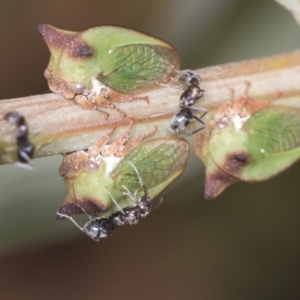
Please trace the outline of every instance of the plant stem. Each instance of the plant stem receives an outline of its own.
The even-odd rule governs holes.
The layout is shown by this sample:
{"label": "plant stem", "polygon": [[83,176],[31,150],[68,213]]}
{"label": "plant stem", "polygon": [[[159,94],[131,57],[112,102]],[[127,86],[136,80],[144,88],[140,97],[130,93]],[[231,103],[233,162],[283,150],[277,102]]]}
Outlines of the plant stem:
{"label": "plant stem", "polygon": [[[127,118],[123,120],[117,111],[112,109],[103,109],[110,114],[107,120],[102,112],[86,110],[73,102],[54,93],[0,101],[0,113],[4,114],[10,111],[17,110],[25,116],[31,132],[38,131],[40,134],[32,135],[31,140],[36,148],[35,157],[40,157],[86,149],[92,145],[104,134],[108,133],[113,123],[117,123],[117,128],[113,134],[112,139],[116,138],[124,128],[128,128],[128,118],[134,118],[135,124],[132,136],[151,130],[155,125],[159,130],[151,137],[170,136],[169,122],[176,110],[182,90],[169,87],[161,87],[143,94],[149,97],[149,103],[143,100],[135,100],[131,102],[116,102],[117,107],[126,112]],[[233,97],[237,97],[245,93],[247,86],[249,87],[248,96],[258,101],[274,99],[274,96],[280,94],[279,98],[296,95],[300,93],[300,50],[266,58],[245,61],[195,70],[202,78],[201,88],[205,90],[205,94],[197,104],[209,109],[209,114],[205,117],[209,119],[216,108]],[[161,115],[154,117],[150,117],[157,114]],[[0,140],[3,133],[0,132]],[[2,164],[8,162],[0,161]]]}

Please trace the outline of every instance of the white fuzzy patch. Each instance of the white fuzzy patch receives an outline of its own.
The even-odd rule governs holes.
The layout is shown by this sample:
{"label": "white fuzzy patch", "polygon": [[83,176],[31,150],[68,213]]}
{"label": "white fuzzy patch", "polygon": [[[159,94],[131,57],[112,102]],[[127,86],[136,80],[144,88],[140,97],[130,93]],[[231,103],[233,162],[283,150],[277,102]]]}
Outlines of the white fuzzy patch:
{"label": "white fuzzy patch", "polygon": [[92,92],[95,92],[96,94],[100,94],[102,89],[106,86],[102,84],[98,79],[94,78],[92,80]]}
{"label": "white fuzzy patch", "polygon": [[[98,160],[100,156],[100,160],[103,160],[106,164],[106,176],[110,176],[111,174],[118,165],[120,162],[124,157],[117,157],[113,155],[107,156],[103,156],[100,154],[97,159]],[[110,147],[110,145],[105,145],[104,148],[104,153],[108,151]],[[121,150],[122,150],[123,146],[122,146],[118,149]]]}
{"label": "white fuzzy patch", "polygon": [[247,121],[250,116],[243,117],[243,118],[238,115],[235,115],[232,119],[232,121],[234,125],[236,130],[240,130],[243,126],[246,121]]}
{"label": "white fuzzy patch", "polygon": [[107,156],[109,157],[104,157],[103,159],[106,163],[107,166],[106,171],[106,176],[109,176],[117,166],[123,158],[112,156]]}

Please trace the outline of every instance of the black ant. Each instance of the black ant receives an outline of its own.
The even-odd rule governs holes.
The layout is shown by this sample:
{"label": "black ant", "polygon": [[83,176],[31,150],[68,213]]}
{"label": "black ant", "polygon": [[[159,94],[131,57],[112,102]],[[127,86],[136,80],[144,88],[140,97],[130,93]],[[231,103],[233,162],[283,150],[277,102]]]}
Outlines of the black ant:
{"label": "black ant", "polygon": [[[203,96],[204,92],[200,87],[201,78],[196,74],[190,71],[183,74],[179,79],[180,82],[189,84],[180,97],[180,101],[179,106],[180,110],[175,114],[171,120],[170,125],[171,130],[177,133],[181,132],[187,128],[194,119],[201,123],[204,127],[199,128],[192,132],[193,134],[205,128],[206,124],[202,119],[207,113],[207,109],[201,107],[197,107],[193,106],[196,100],[197,100]],[[192,109],[203,113],[200,118],[192,113]]]}
{"label": "black ant", "polygon": [[25,119],[23,115],[20,113],[16,111],[11,111],[6,114],[4,118],[6,120],[12,125],[16,126],[15,133],[16,143],[18,148],[17,151],[18,158],[20,163],[30,164],[33,157],[34,152],[35,148],[33,144],[29,141],[29,130]]}

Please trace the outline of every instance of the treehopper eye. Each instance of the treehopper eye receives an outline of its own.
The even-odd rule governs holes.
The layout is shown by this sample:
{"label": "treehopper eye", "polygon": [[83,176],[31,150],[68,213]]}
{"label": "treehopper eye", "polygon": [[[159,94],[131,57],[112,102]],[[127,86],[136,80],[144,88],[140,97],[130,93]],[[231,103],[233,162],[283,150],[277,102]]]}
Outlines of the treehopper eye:
{"label": "treehopper eye", "polygon": [[50,62],[45,72],[45,76],[48,81],[49,87],[53,92],[58,93],[69,99],[73,99],[84,107],[94,109],[101,107],[116,108],[110,100],[121,101],[130,101],[135,99],[134,94],[154,88],[160,84],[169,81],[180,67],[180,59],[173,46],[159,39],[133,30],[115,26],[102,26],[93,28],[80,32],[72,32],[59,29],[47,24],[39,23],[38,28],[51,52]]}

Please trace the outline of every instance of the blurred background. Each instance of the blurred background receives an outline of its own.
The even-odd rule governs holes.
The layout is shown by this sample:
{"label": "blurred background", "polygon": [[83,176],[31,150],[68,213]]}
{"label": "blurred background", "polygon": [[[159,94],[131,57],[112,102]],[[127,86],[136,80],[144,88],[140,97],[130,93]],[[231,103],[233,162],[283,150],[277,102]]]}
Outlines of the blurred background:
{"label": "blurred background", "polygon": [[[137,226],[119,227],[113,237],[96,243],[80,232],[69,221],[55,221],[55,214],[61,205],[66,193],[63,183],[57,172],[61,160],[60,156],[35,160],[36,170],[32,172],[10,165],[0,166],[0,299],[206,299],[297,299],[300,294],[299,278],[300,272],[300,214],[299,163],[284,173],[267,182],[256,184],[234,184],[214,201],[206,202],[203,197],[204,177],[204,166],[191,155],[189,165],[184,175],[164,193],[164,203]],[[270,55],[300,48],[300,31],[290,14],[273,1],[243,0],[121,0],[58,0],[46,1],[2,0],[0,12],[0,35],[2,39],[0,50],[0,98],[5,99],[46,93],[48,89],[43,73],[49,61],[49,52],[36,27],[36,23],[45,22],[66,30],[78,31],[99,25],[112,24],[133,28],[164,39],[176,47],[182,59],[182,68],[197,68]]]}

